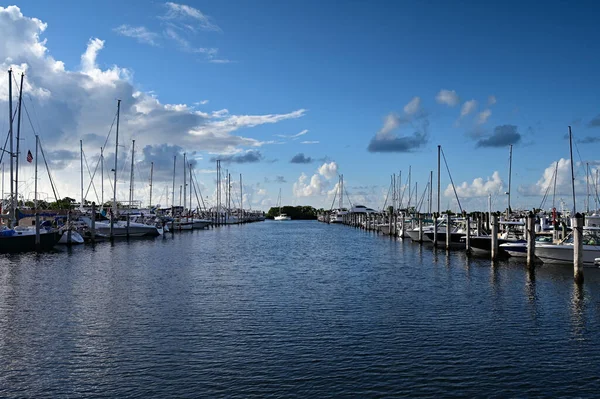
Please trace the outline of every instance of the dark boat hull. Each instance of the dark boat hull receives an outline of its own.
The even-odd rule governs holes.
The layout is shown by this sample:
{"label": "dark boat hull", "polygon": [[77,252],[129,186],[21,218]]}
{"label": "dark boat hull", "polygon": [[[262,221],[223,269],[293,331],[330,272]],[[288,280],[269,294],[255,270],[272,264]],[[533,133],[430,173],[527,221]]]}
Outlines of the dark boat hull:
{"label": "dark boat hull", "polygon": [[[16,234],[12,236],[0,236],[0,253],[18,253],[36,251],[35,238],[35,234],[30,234],[22,235]],[[40,234],[40,242],[39,251],[50,251],[57,243],[62,235],[58,232],[50,232],[48,233]]]}
{"label": "dark boat hull", "polygon": [[[462,233],[450,233],[450,247],[459,249],[461,248],[465,248],[465,241],[461,242],[461,238],[466,234]],[[440,246],[446,246],[446,232],[437,232],[437,244]],[[427,232],[423,234],[430,240],[434,241],[434,232]]]}
{"label": "dark boat hull", "polygon": [[[471,237],[470,242],[470,246],[472,250],[483,253],[491,252],[491,237],[487,236],[483,237]],[[526,242],[523,240],[516,240],[498,239],[498,247],[502,244],[509,243]],[[499,252],[502,253],[507,254],[503,249],[499,247]]]}

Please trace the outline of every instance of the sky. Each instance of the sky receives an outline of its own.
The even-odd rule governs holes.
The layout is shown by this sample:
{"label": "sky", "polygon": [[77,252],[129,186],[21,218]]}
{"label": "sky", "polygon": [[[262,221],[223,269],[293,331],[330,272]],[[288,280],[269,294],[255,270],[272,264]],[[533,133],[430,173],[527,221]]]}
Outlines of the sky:
{"label": "sky", "polygon": [[[156,1],[56,2],[28,0],[0,8],[0,60],[3,70],[14,69],[13,103],[18,101],[17,82],[25,72],[18,188],[24,199],[34,198],[34,168],[24,160],[28,150],[35,154],[35,133],[39,136],[59,197],[81,198],[80,139],[84,155],[84,197],[92,202],[111,199],[117,99],[121,100],[117,180],[117,199],[128,200],[132,143],[134,139],[134,197],[145,205],[149,202],[150,165],[153,161],[153,204],[172,205],[173,156],[176,160],[175,205],[180,204],[179,188],[183,183],[183,153],[193,170],[201,198],[209,205],[215,204],[216,159],[232,177],[232,196],[239,205],[241,176],[244,207],[265,210],[276,204],[280,189],[283,205],[308,205],[328,209],[333,205],[340,173],[344,175],[345,201],[380,209],[388,196],[392,173],[397,175],[406,199],[409,167],[414,197],[420,198],[434,170],[434,205],[437,174],[437,149],[440,144],[450,172],[441,158],[441,209],[459,209],[451,184],[453,180],[463,210],[487,209],[489,195],[495,210],[506,209],[509,174],[509,146],[513,144],[511,200],[512,208],[552,207],[572,209],[568,128],[572,128],[577,209],[589,206],[596,209],[597,146],[600,142],[600,34],[595,21],[600,5],[558,2],[394,1],[365,2],[189,1],[182,3]],[[5,134],[9,131],[8,78],[0,79],[0,122]],[[51,201],[54,196],[42,157],[38,182],[40,197]],[[102,146],[104,155],[104,196],[98,163]],[[5,193],[9,191],[8,159],[4,158]]]}

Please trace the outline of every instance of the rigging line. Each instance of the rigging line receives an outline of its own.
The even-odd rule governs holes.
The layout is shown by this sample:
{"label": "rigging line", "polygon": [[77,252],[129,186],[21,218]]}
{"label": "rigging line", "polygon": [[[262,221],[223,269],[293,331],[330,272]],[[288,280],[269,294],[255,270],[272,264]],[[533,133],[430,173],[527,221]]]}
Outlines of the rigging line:
{"label": "rigging line", "polygon": [[[192,170],[192,173],[194,178],[196,182],[196,183],[194,187],[198,186],[198,192],[200,192],[200,198],[201,198],[204,209],[205,212],[206,210],[206,208],[199,185],[198,184],[196,175],[195,170]],[[198,196],[197,192],[196,194],[197,200],[199,206]],[[196,191],[196,188],[195,189]]]}
{"label": "rigging line", "polygon": [[431,184],[428,182],[424,190],[420,200],[418,204],[417,211],[419,213],[420,213],[422,205],[424,201],[425,195],[426,195],[429,188],[429,184]]}
{"label": "rigging line", "polygon": [[[546,191],[543,197],[539,208],[542,209],[543,209],[544,206],[547,199],[548,194],[551,186],[551,184],[548,184]],[[554,180],[554,177],[556,173],[556,167],[551,178],[551,180]],[[554,198],[553,200],[553,208],[554,206]],[[557,161],[557,165],[558,167],[558,163]]]}
{"label": "rigging line", "polygon": [[332,211],[335,203],[335,201],[337,197],[337,191],[339,190],[335,190],[335,192],[332,204],[330,210],[331,211]]}
{"label": "rigging line", "polygon": [[[9,151],[6,151],[6,149],[10,135],[10,128],[7,132],[7,135],[3,149],[5,150],[1,152],[0,159],[0,164],[3,160],[4,154],[7,152],[11,153],[12,155],[12,148],[10,152]],[[13,115],[12,121],[14,121],[14,117],[16,117],[17,111],[16,109]]]}
{"label": "rigging line", "polygon": [[56,202],[60,201],[59,200],[59,197],[58,190],[56,186],[49,167],[48,164],[43,148],[41,139],[40,139],[38,135],[39,150],[40,149],[46,168],[53,193],[55,197]]}
{"label": "rigging line", "polygon": [[385,211],[385,210],[390,193],[392,189],[392,184],[390,183],[386,197],[383,205],[382,210]]}
{"label": "rigging line", "polygon": [[350,205],[350,209],[354,206],[347,191],[345,187],[344,186],[344,191],[348,200],[348,201]]}
{"label": "rigging line", "polygon": [[[93,178],[91,178],[90,183],[94,190],[94,192],[96,196],[97,203],[101,202],[100,201],[95,185],[93,181]],[[86,155],[84,151],[82,151],[84,160],[86,165],[87,170],[89,175],[91,176],[91,172],[89,166]],[[89,192],[89,187],[88,185],[88,189],[86,193],[85,192],[84,200],[86,199]]]}
{"label": "rigging line", "polygon": [[[403,201],[407,186],[408,186],[408,176],[407,176],[405,185],[403,187],[402,193],[400,199],[399,205],[399,209],[402,209]],[[410,193],[409,191],[409,195],[410,197]],[[410,188],[409,189],[410,191]]]}
{"label": "rigging line", "polygon": [[451,182],[456,199],[461,213],[463,212],[463,210],[458,197],[454,183],[451,175],[443,149],[441,149],[441,151],[444,161],[449,177]]}

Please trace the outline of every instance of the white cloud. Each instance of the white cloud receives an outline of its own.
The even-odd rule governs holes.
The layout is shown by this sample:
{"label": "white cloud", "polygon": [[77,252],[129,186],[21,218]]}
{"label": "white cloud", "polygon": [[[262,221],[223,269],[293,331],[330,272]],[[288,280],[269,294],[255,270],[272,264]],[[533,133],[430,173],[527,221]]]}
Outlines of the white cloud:
{"label": "white cloud", "polygon": [[300,144],[318,144],[321,142],[317,141],[304,141],[300,142]]}
{"label": "white cloud", "polygon": [[197,103],[200,105],[205,105],[209,103],[209,100],[202,100]]}
{"label": "white cloud", "polygon": [[338,166],[336,162],[332,161],[333,162],[325,163],[318,168],[318,173],[322,176],[329,180],[330,179],[337,176],[338,174]]}
{"label": "white cloud", "polygon": [[207,16],[203,14],[200,10],[190,6],[171,2],[167,2],[165,5],[167,8],[167,13],[163,18],[167,20],[185,20],[193,22],[196,25],[186,25],[187,28],[193,30],[197,27],[203,30],[222,32],[221,28],[217,25]]}
{"label": "white cloud", "polygon": [[419,109],[420,107],[421,101],[420,97],[416,96],[408,103],[404,106],[404,111],[407,115],[411,115],[416,113]]}
{"label": "white cloud", "polygon": [[337,163],[333,162],[323,164],[317,169],[317,173],[313,174],[310,179],[305,173],[302,173],[298,179],[293,185],[293,192],[295,197],[309,197],[323,195],[327,194],[327,189],[329,186],[329,182],[332,178],[337,177],[338,167]]}
{"label": "white cloud", "polygon": [[466,116],[468,115],[476,109],[477,105],[477,101],[473,99],[473,100],[466,101],[463,105],[461,109],[461,118]]}
{"label": "white cloud", "polygon": [[460,100],[457,94],[454,90],[450,91],[451,90],[442,89],[436,96],[436,100],[438,103],[447,105],[451,107],[453,107],[459,104]]}
{"label": "white cloud", "polygon": [[[518,192],[526,196],[541,196],[545,195],[548,189],[551,196],[555,190],[556,195],[567,196],[570,200],[572,192],[571,163],[569,159],[562,158],[557,161],[551,163],[544,171],[541,177],[535,184],[529,185],[523,185],[519,187]],[[586,166],[577,162],[575,165],[576,176],[575,177],[575,187],[577,195],[585,195],[587,191],[586,187],[587,183],[586,178]],[[596,161],[590,161],[590,184],[593,184],[594,177],[599,166],[591,166],[598,165],[600,162]]]}
{"label": "white cloud", "polygon": [[[26,71],[24,90],[24,105],[28,110],[47,154],[72,149],[73,143],[82,138],[88,159],[92,162],[109,131],[116,113],[116,99],[121,99],[120,142],[127,147],[134,138],[139,149],[149,145],[155,149],[164,147],[164,151],[152,152],[171,161],[174,153],[184,148],[190,154],[196,149],[221,153],[233,153],[267,144],[254,138],[233,135],[236,130],[302,117],[306,111],[302,109],[282,114],[232,115],[220,110],[214,115],[197,111],[185,103],[164,104],[150,91],[139,91],[129,70],[100,59],[102,50],[107,43],[97,38],[90,38],[78,69],[66,69],[64,63],[54,59],[48,50],[46,40],[40,37],[47,26],[38,19],[24,16],[17,6],[0,7],[0,68],[5,71],[12,67],[17,80],[19,71]],[[61,163],[62,170],[54,171],[61,195],[78,196],[78,167],[67,167],[74,161],[66,160]],[[36,143],[28,123],[22,131],[23,148],[34,148]],[[0,78],[0,106],[7,109],[8,81]],[[114,145],[114,126],[105,153],[107,160]],[[128,197],[126,185],[121,188],[122,175],[119,175],[119,196]],[[23,165],[23,181],[29,179],[30,165]],[[41,190],[52,192],[44,181],[40,180]],[[125,163],[127,153],[125,149],[118,161]],[[146,185],[138,182],[139,191]],[[137,152],[139,160],[143,157],[143,152]],[[142,165],[142,169],[149,169],[149,165]],[[86,185],[90,178],[85,176]]]}
{"label": "white cloud", "polygon": [[295,140],[301,136],[302,136],[308,133],[309,131],[306,129],[305,129],[300,132],[296,134],[292,135],[288,135],[278,134],[274,135],[277,137],[284,138],[290,138],[293,140]]}
{"label": "white cloud", "polygon": [[490,95],[488,98],[488,105],[490,106],[496,104],[497,101],[495,96],[494,95]]}
{"label": "white cloud", "polygon": [[485,110],[479,113],[476,119],[476,122],[478,125],[485,124],[491,115],[492,113],[493,112],[489,109],[485,109]]}
{"label": "white cloud", "polygon": [[138,42],[151,45],[156,46],[158,45],[156,41],[158,37],[156,33],[149,31],[143,26],[136,27],[124,24],[120,26],[113,29],[113,31],[122,36],[130,37],[136,39]]}
{"label": "white cloud", "polygon": [[[491,194],[493,195],[502,193],[503,183],[498,172],[496,170],[490,179],[490,176],[485,180],[481,177],[474,179],[471,184],[464,182],[460,185],[456,186],[456,191],[458,195],[459,199],[465,198],[482,197]],[[449,185],[444,192],[445,197],[454,197],[454,192],[451,185]]]}

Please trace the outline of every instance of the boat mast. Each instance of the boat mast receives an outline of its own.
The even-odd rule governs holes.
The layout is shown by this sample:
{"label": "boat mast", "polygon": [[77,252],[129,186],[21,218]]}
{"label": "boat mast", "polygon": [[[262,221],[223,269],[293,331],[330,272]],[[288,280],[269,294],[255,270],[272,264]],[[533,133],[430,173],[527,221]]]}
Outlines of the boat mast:
{"label": "boat mast", "polygon": [[83,155],[82,140],[80,140],[80,177],[81,195],[80,210],[84,211],[83,210],[84,204],[84,191],[83,187],[84,181],[83,158]]}
{"label": "boat mast", "polygon": [[176,164],[176,155],[174,155],[174,163],[173,172],[172,191],[172,215],[170,216],[174,216],[175,197],[175,182]]}
{"label": "boat mast", "polygon": [[440,161],[441,145],[438,145],[438,161],[437,180],[437,209],[438,217],[440,213],[441,215],[440,202],[440,177],[441,179],[440,172]]}
{"label": "boat mast", "polygon": [[242,174],[240,174],[240,209],[241,215],[240,215],[243,219],[244,214],[243,201],[243,191],[242,178]]}
{"label": "boat mast", "polygon": [[[114,172],[113,189],[113,209],[111,213],[110,238],[113,238],[114,228],[114,223],[116,215],[117,209],[117,199],[116,201],[117,193],[117,173],[118,151],[118,137],[119,133],[120,113],[120,106],[121,100],[117,100],[117,120],[116,129],[115,152]],[[92,217],[96,217],[93,214]]]}
{"label": "boat mast", "polygon": [[513,146],[511,143],[510,147],[509,158],[509,174],[508,179],[507,206],[506,217],[508,218],[510,214],[511,210],[511,204],[510,200],[511,190],[511,185],[512,165],[512,152]]}
{"label": "boat mast", "polygon": [[339,200],[339,209],[342,210],[343,206],[343,175],[340,175],[339,178],[339,189],[340,193]]}
{"label": "boat mast", "polygon": [[103,209],[104,203],[104,162],[103,151],[103,147],[101,147],[101,153],[100,157],[101,165],[101,209]]}
{"label": "boat mast", "polygon": [[575,217],[576,211],[576,207],[575,186],[574,167],[573,163],[572,138],[571,126],[568,127],[569,131],[570,152],[571,168],[572,190],[573,209],[573,213],[570,217]]}
{"label": "boat mast", "polygon": [[151,162],[150,180],[149,188],[150,190],[149,206],[151,209],[152,205],[152,191],[153,173],[153,162]]}
{"label": "boat mast", "polygon": [[[22,97],[23,84],[24,76],[24,72],[21,75],[19,91],[19,95],[17,123],[16,151],[15,156],[15,197],[16,201],[15,208],[15,217],[16,215],[16,208],[17,210],[19,205],[18,188],[18,180],[19,162],[20,140],[21,117]],[[16,225],[18,225],[18,217],[16,217]]]}
{"label": "boat mast", "polygon": [[130,214],[133,203],[134,195],[134,167],[135,145],[135,140],[132,140],[132,153],[130,177],[130,187],[129,204]]}
{"label": "boat mast", "polygon": [[183,211],[185,211],[186,207],[186,195],[187,177],[187,173],[186,168],[187,164],[186,157],[186,153],[184,153],[183,156],[183,204]]}
{"label": "boat mast", "polygon": [[189,172],[189,182],[190,187],[189,194],[189,208],[190,212],[188,213],[192,214],[192,195],[193,187],[192,170],[192,166],[191,162],[188,166]]}
{"label": "boat mast", "polygon": [[589,180],[589,163],[586,163],[586,182],[587,198],[587,202],[586,211],[589,216],[590,208],[590,199]]}
{"label": "boat mast", "polygon": [[412,190],[411,183],[411,166],[409,166],[408,184],[409,192],[408,203],[407,207],[407,211],[410,213],[411,195],[412,195],[411,188]]}
{"label": "boat mast", "polygon": [[229,172],[227,172],[228,178],[227,182],[228,186],[228,193],[227,202],[228,206],[227,211],[227,219],[229,219],[229,217],[231,209],[231,176]]}
{"label": "boat mast", "polygon": [[36,133],[35,137],[36,139],[35,162],[35,168],[34,197],[35,219],[36,228],[35,229],[36,234],[35,241],[36,249],[39,250],[41,241],[40,236],[39,216],[38,207],[38,189],[37,191],[38,183],[38,155],[39,141],[39,137]]}
{"label": "boat mast", "polygon": [[12,69],[9,69],[8,73],[9,87],[9,120],[10,151],[9,150],[10,159],[10,217],[11,227],[15,225],[15,221],[16,215],[14,197],[14,164],[13,159],[14,155],[13,150],[14,146],[13,141],[13,118],[12,95]]}
{"label": "boat mast", "polygon": [[429,213],[431,216],[432,212],[432,194],[433,176],[433,171],[430,171],[430,175],[429,190]]}

